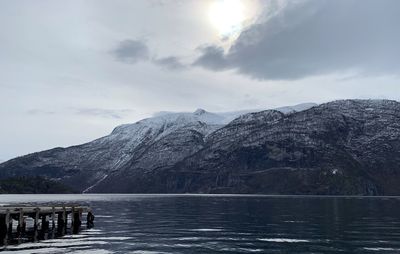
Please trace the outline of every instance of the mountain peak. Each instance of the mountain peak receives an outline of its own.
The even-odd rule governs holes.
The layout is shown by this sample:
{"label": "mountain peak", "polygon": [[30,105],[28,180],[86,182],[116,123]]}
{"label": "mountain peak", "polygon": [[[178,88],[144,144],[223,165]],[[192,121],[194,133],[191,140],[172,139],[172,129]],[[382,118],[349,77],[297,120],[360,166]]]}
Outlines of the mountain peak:
{"label": "mountain peak", "polygon": [[203,109],[199,108],[196,110],[195,110],[193,114],[196,115],[202,115],[206,113],[207,113],[207,111]]}

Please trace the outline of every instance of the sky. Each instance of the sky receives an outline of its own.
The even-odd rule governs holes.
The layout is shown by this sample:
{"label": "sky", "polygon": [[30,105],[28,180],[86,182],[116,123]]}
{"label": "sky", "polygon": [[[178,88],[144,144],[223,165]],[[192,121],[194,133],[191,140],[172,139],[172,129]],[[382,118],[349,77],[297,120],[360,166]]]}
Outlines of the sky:
{"label": "sky", "polygon": [[174,0],[0,0],[0,162],[14,157],[55,147],[63,147],[83,143],[108,134],[119,124],[131,123],[161,111],[195,111],[198,107],[213,112],[221,112],[248,109],[265,109],[307,102],[321,103],[339,99],[361,98],[400,100],[399,76],[400,72],[400,0],[390,0]]}

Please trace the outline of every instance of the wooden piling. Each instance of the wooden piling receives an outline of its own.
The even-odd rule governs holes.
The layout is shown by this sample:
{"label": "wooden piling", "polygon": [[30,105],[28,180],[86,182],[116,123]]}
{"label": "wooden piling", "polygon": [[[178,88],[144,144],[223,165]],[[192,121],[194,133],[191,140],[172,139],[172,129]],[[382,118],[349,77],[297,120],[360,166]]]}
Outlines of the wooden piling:
{"label": "wooden piling", "polygon": [[35,208],[35,212],[34,223],[34,227],[36,231],[38,229],[38,225],[40,212],[40,208]]}
{"label": "wooden piling", "polygon": [[64,206],[62,207],[63,211],[62,216],[64,225],[67,225],[67,218],[66,207]]}
{"label": "wooden piling", "polygon": [[66,207],[64,205],[63,207],[63,222],[64,228],[62,229],[64,229],[62,233],[65,234],[67,231],[68,215],[66,211]]}
{"label": "wooden piling", "polygon": [[73,233],[78,233],[81,225],[81,209],[74,209],[73,213],[71,215],[73,220],[73,224],[72,225]]}
{"label": "wooden piling", "polygon": [[6,211],[5,220],[6,232],[7,236],[11,231],[12,233],[12,218],[10,216],[10,211],[8,208]]}
{"label": "wooden piling", "polygon": [[75,212],[75,208],[73,205],[72,209],[71,218],[71,228],[74,228]]}
{"label": "wooden piling", "polygon": [[59,227],[63,226],[63,217],[62,213],[58,213],[57,216],[58,217],[57,220],[57,226]]}
{"label": "wooden piling", "polygon": [[42,219],[41,224],[41,230],[44,231],[48,230],[49,228],[49,222],[47,220],[47,216],[46,214],[42,214],[41,221]]}
{"label": "wooden piling", "polygon": [[55,211],[55,207],[53,205],[52,210],[52,229],[56,228],[55,227],[55,215],[56,215]]}
{"label": "wooden piling", "polygon": [[21,237],[24,232],[25,234],[26,225],[24,217],[24,212],[23,208],[20,208],[19,211],[19,218],[18,222],[19,221],[17,229],[18,232],[20,237]]}
{"label": "wooden piling", "polygon": [[7,209],[6,212],[6,219],[8,215],[9,220],[8,227],[8,232],[7,232],[9,236],[11,236],[13,227],[13,218],[12,218],[10,213],[10,209]]}
{"label": "wooden piling", "polygon": [[94,225],[94,218],[95,218],[92,212],[90,211],[88,211],[87,216],[87,228],[92,228]]}
{"label": "wooden piling", "polygon": [[9,229],[10,218],[10,214],[9,210],[7,210],[5,215],[3,216],[5,217],[1,217],[1,221],[2,220],[0,224],[1,226],[0,231],[1,239],[3,240],[3,244],[6,245],[8,241]]}

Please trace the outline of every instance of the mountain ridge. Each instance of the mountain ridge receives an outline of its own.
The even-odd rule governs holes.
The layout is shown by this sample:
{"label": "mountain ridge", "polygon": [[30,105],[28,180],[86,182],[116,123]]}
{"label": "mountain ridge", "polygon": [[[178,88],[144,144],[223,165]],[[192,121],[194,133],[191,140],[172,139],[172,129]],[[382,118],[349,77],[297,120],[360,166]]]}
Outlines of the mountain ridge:
{"label": "mountain ridge", "polygon": [[223,119],[201,109],[191,113],[171,113],[142,120],[136,123],[116,127],[110,135],[85,144],[68,148],[58,148],[22,157],[0,164],[0,179],[18,176],[42,176],[59,181],[81,192],[180,193],[254,193],[277,194],[310,194],[389,195],[400,194],[400,188],[397,183],[400,179],[398,169],[400,161],[396,159],[400,152],[400,144],[397,140],[400,134],[400,105],[397,101],[381,100],[339,100],[315,106],[311,105],[301,110],[268,110],[243,114],[224,124]]}

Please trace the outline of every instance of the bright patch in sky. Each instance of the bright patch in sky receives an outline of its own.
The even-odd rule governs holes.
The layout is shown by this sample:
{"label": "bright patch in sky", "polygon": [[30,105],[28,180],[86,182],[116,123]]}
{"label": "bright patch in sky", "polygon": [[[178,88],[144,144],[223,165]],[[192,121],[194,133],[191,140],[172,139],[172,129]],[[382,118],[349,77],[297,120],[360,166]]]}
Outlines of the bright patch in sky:
{"label": "bright patch in sky", "polygon": [[209,12],[209,17],[212,24],[217,30],[220,35],[225,37],[226,36],[230,36],[241,31],[244,22],[246,18],[245,15],[245,6],[241,0],[217,0],[210,5]]}

